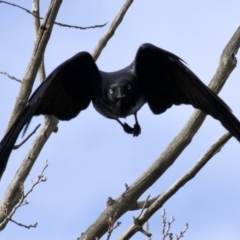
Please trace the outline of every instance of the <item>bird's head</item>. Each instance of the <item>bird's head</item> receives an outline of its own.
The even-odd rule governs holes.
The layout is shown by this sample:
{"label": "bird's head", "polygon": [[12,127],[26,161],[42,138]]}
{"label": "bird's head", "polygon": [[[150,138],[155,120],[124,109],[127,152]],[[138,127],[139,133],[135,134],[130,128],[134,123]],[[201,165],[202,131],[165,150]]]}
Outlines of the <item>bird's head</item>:
{"label": "bird's head", "polygon": [[111,118],[115,118],[126,117],[134,113],[140,109],[144,102],[144,95],[142,94],[142,90],[141,86],[138,82],[136,77],[131,71],[130,67],[126,68],[128,69],[123,69],[119,71],[115,72],[108,73],[104,72],[100,72],[102,79],[102,84],[100,90],[100,92],[93,101],[93,104],[99,109],[100,107],[100,112]]}
{"label": "bird's head", "polygon": [[133,87],[130,82],[126,80],[121,80],[123,81],[117,81],[109,86],[108,90],[107,95],[110,101],[115,102],[117,102],[123,100],[124,98],[129,99],[133,93]]}

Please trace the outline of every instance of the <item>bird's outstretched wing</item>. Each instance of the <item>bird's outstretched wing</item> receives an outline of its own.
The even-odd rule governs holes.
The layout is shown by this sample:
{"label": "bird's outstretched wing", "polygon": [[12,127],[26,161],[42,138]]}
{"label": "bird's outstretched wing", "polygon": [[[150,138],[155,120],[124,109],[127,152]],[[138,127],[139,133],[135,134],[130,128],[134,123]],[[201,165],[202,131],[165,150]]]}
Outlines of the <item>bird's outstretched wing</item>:
{"label": "bird's outstretched wing", "polygon": [[36,101],[40,98],[39,103],[33,115],[38,115],[42,114],[47,115],[53,115],[60,120],[69,120],[75,117],[83,110],[87,108],[92,98],[95,93],[95,89],[99,86],[100,82],[100,74],[98,69],[92,57],[89,53],[85,52],[80,52],[56,68],[49,76],[46,80],[33,94],[29,100],[28,105],[34,105]]}
{"label": "bird's outstretched wing", "polygon": [[138,51],[135,60],[135,70],[138,80],[142,86],[146,100],[148,103],[150,108],[154,114],[159,114],[164,112],[174,104],[176,105],[183,104],[190,104],[194,107],[201,110],[206,113],[219,120],[228,131],[240,141],[240,123],[236,117],[232,113],[230,109],[213,91],[203,84],[197,76],[188,68],[186,66],[180,58],[173,54],[150,44],[143,44]]}
{"label": "bird's outstretched wing", "polygon": [[69,120],[75,117],[83,110],[87,108],[91,101],[96,89],[100,82],[100,74],[95,62],[90,54],[86,52],[80,52],[57,67],[37,89],[30,98],[24,110],[19,115],[8,132],[6,134],[0,144],[0,179],[6,167],[8,159],[19,134],[25,125],[29,123],[34,115],[38,115],[42,114],[47,115],[53,115],[60,120]]}

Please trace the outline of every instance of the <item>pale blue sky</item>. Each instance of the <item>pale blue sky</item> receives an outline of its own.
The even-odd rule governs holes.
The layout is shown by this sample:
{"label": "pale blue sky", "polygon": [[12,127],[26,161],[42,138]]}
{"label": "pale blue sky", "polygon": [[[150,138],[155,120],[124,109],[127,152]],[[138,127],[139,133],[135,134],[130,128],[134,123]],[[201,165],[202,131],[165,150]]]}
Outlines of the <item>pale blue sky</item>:
{"label": "pale blue sky", "polygon": [[[181,129],[193,111],[191,106],[173,107],[162,115],[154,116],[146,104],[138,114],[143,133],[137,138],[127,135],[116,122],[102,117],[91,106],[71,122],[60,122],[58,133],[52,135],[38,159],[26,183],[26,190],[30,184],[30,181],[36,179],[47,158],[50,164],[46,172],[47,182],[40,185],[28,198],[30,205],[20,208],[13,219],[26,224],[39,222],[37,229],[26,230],[10,222],[1,235],[1,239],[9,240],[16,239],[23,240],[38,239],[53,240],[76,239],[99,215],[105,209],[107,197],[117,198],[124,190],[126,183],[130,185],[160,154]],[[211,79],[218,65],[220,55],[224,47],[239,25],[240,5],[239,0],[223,1],[173,1],[141,0],[133,3],[120,26],[105,48],[97,62],[100,69],[106,71],[113,71],[125,67],[134,59],[136,51],[142,43],[149,42],[174,53],[186,61],[191,69],[207,84]],[[190,227],[184,239],[199,240],[225,239],[238,240],[240,233],[240,211],[239,207],[240,197],[240,144],[232,138],[219,154],[189,183],[170,199],[164,206],[169,217],[174,214],[176,221],[173,228],[176,234],[184,228],[185,222],[189,223]],[[63,1],[57,20],[64,23],[85,26],[109,22],[105,28],[82,31],[55,26],[45,54],[45,62],[47,74],[68,58],[80,51],[92,52],[99,39],[107,30],[114,17],[124,2],[119,0],[112,1],[100,0],[77,1]],[[23,77],[33,49],[34,33],[32,17],[19,9],[0,4],[0,71],[6,71],[19,79]],[[191,144],[166,174],[143,196],[142,201],[150,193],[152,197],[162,192],[180,177],[199,159],[209,146],[226,131],[216,120],[208,117]],[[0,135],[3,136],[20,84],[0,75]],[[240,71],[239,66],[232,74],[220,95],[231,108],[236,116],[240,117],[239,99],[240,89]],[[8,165],[0,184],[1,197],[31,143],[32,139],[20,149],[12,154]],[[153,234],[153,239],[161,239],[161,210],[150,221],[150,230]],[[116,239],[132,222],[132,216],[137,216],[138,212],[131,212],[119,221],[123,223],[114,233],[112,239]],[[42,122],[42,117],[37,117],[32,121],[29,132],[38,124]],[[31,10],[32,5],[31,1],[14,1]],[[45,14],[48,1],[42,1],[41,16]],[[143,235],[137,234],[133,239],[146,239]],[[133,117],[129,117],[126,121],[133,124]],[[37,78],[35,88],[40,83]]]}

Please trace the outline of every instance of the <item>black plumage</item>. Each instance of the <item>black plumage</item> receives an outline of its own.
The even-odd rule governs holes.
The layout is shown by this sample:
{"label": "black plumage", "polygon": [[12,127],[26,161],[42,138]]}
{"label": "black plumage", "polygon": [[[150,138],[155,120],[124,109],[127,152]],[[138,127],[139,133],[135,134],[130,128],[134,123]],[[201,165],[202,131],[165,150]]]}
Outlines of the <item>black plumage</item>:
{"label": "black plumage", "polygon": [[[137,119],[137,112],[146,102],[154,114],[161,114],[173,105],[186,104],[190,104],[215,118],[219,120],[228,131],[240,141],[240,123],[228,107],[215,93],[202,83],[199,79],[184,63],[180,58],[169,52],[150,44],[142,44],[138,50],[135,59],[130,65],[123,69],[115,72],[104,72],[99,70],[92,57],[88,52],[80,52],[56,68],[31,96],[25,108],[19,115],[13,125],[4,137],[0,144],[0,178],[4,171],[9,157],[15,142],[20,132],[25,125],[29,124],[33,116],[42,114],[47,115],[53,115],[60,120],[69,120],[75,117],[83,110],[87,108],[91,101],[98,112],[107,118],[114,119],[120,123],[125,132],[137,136],[141,133],[141,129]],[[121,122],[119,119],[134,114],[136,122],[133,127]]]}

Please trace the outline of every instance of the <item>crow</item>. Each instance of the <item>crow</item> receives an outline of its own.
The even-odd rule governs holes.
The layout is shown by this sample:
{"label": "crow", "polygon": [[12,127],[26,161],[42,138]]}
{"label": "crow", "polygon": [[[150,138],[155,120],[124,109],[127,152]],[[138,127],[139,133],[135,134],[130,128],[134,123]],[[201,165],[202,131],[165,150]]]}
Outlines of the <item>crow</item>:
{"label": "crow", "polygon": [[[36,90],[29,99],[27,105],[19,115],[0,143],[0,179],[5,170],[10,154],[17,139],[22,129],[29,124],[33,116],[44,115],[52,115],[56,117],[60,120],[70,120],[74,118],[92,102],[95,109],[102,115],[107,118],[115,120],[121,125],[125,132],[134,136],[138,136],[142,131],[137,118],[137,113],[146,102],[154,114],[160,114],[164,112],[173,105],[190,104],[195,108],[199,109],[220,121],[225,128],[240,142],[240,123],[237,118],[233,115],[230,109],[213,91],[203,84],[197,76],[187,67],[182,59],[175,55],[167,51],[148,43],[140,46],[133,62],[128,66],[118,71],[112,72],[106,72],[99,70],[92,56],[87,52],[80,52],[57,67]],[[120,121],[119,118],[124,118],[130,115],[134,115],[135,119],[135,123],[133,127]]]}

